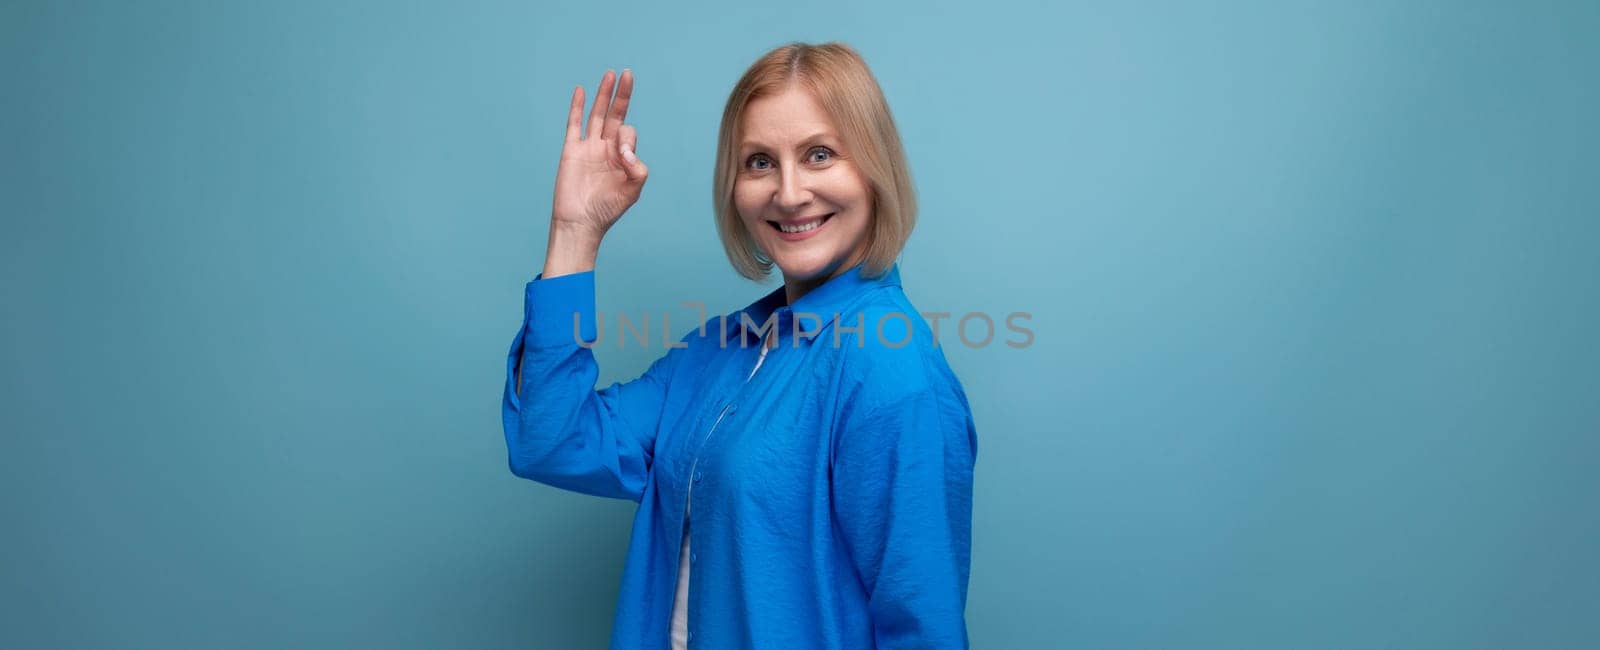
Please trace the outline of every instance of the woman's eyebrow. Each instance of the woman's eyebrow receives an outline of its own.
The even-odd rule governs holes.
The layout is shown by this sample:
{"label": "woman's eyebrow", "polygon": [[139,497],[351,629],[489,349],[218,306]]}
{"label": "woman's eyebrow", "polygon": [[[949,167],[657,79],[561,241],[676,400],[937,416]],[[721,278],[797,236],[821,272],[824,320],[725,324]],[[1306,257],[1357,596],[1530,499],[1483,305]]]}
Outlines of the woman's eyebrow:
{"label": "woman's eyebrow", "polygon": [[[832,139],[833,135],[828,132],[818,132],[803,138],[798,146],[804,146],[818,141]],[[753,139],[746,139],[741,146],[744,149],[750,149],[755,148],[768,149],[773,148],[768,146],[764,143]]]}

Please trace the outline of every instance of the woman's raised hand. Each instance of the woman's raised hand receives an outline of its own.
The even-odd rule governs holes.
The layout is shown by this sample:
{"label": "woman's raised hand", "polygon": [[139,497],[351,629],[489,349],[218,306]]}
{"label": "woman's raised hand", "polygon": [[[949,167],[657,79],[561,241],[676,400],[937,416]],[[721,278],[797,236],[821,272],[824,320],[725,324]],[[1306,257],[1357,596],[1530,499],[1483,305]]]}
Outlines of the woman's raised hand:
{"label": "woman's raised hand", "polygon": [[618,79],[611,68],[606,71],[600,83],[586,130],[583,126],[584,90],[580,84],[573,92],[563,147],[555,184],[552,229],[565,231],[598,241],[638,199],[648,174],[648,167],[636,157],[637,133],[633,126],[624,123],[633,88],[633,73],[625,68]]}

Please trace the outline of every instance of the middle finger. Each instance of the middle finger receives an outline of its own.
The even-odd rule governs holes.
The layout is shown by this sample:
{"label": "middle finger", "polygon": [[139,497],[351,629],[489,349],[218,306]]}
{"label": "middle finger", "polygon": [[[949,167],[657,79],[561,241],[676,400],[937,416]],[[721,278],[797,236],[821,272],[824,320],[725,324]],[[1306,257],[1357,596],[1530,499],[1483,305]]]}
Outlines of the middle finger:
{"label": "middle finger", "polygon": [[612,69],[607,69],[596,92],[593,105],[589,117],[588,127],[586,131],[588,137],[594,137],[600,135],[602,126],[605,120],[605,115],[611,100],[614,83],[614,73]]}
{"label": "middle finger", "polygon": [[624,68],[621,75],[615,97],[612,101],[604,122],[601,138],[606,141],[616,138],[619,128],[624,122],[629,104],[633,85],[633,75],[630,69]]}

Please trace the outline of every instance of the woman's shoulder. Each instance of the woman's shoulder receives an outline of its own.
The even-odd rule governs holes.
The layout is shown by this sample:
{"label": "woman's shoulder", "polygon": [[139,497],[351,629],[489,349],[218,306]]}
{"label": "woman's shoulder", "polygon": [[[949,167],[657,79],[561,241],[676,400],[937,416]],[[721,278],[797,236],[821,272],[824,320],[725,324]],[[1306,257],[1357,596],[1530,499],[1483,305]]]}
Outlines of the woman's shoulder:
{"label": "woman's shoulder", "polygon": [[853,396],[853,401],[864,407],[895,403],[921,395],[936,396],[964,396],[960,382],[949,365],[936,332],[927,318],[939,318],[941,314],[920,312],[899,287],[887,287],[867,293],[846,315],[842,313],[825,340],[819,343],[837,347],[844,390]]}

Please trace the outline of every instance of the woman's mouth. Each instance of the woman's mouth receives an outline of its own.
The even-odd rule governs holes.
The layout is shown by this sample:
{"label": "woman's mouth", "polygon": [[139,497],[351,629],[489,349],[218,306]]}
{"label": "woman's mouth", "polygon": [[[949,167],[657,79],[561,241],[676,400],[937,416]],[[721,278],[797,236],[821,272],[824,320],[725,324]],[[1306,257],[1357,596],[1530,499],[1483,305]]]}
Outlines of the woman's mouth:
{"label": "woman's mouth", "polygon": [[827,222],[837,213],[829,213],[818,218],[792,225],[785,225],[775,221],[766,221],[771,226],[778,232],[780,239],[787,241],[795,241],[805,239],[815,235],[823,226]]}

